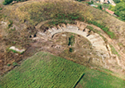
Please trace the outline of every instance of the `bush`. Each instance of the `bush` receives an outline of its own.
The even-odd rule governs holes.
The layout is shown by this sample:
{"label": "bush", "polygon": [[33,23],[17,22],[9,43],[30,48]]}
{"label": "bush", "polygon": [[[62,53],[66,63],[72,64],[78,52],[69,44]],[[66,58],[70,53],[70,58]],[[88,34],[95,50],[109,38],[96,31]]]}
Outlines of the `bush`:
{"label": "bush", "polygon": [[87,2],[89,6],[90,5],[94,3],[92,0],[91,2]]}
{"label": "bush", "polygon": [[13,62],[13,66],[16,66],[19,65],[15,62]]}
{"label": "bush", "polygon": [[14,52],[12,53],[17,53],[17,51],[15,50],[10,49],[10,51]]}
{"label": "bush", "polygon": [[10,28],[12,26],[13,22],[12,20],[9,20],[8,28]]}
{"label": "bush", "polygon": [[69,48],[69,52],[73,52],[73,48]]}
{"label": "bush", "polygon": [[75,0],[80,2],[82,1],[86,1],[84,0]]}
{"label": "bush", "polygon": [[28,1],[26,0],[4,0],[3,4],[5,5],[9,4],[13,1],[18,1],[16,2],[20,1],[23,2],[24,1]]}
{"label": "bush", "polygon": [[4,0],[3,4],[5,5],[9,4],[14,0]]}
{"label": "bush", "polygon": [[3,5],[7,5],[7,1],[6,3],[4,0]]}
{"label": "bush", "polygon": [[12,64],[7,64],[7,66],[10,66]]}
{"label": "bush", "polygon": [[109,31],[107,33],[110,37],[110,38],[114,39],[112,38],[116,38],[114,33]]}
{"label": "bush", "polygon": [[98,5],[98,7],[101,11],[102,9],[102,5]]}
{"label": "bush", "polygon": [[112,0],[116,3],[119,3],[121,1],[119,0]]}
{"label": "bush", "polygon": [[102,31],[108,32],[110,30],[106,27],[102,28],[104,30]]}
{"label": "bush", "polygon": [[74,43],[75,38],[74,37],[72,34],[70,38],[69,37],[69,41],[68,45],[71,45],[71,47]]}

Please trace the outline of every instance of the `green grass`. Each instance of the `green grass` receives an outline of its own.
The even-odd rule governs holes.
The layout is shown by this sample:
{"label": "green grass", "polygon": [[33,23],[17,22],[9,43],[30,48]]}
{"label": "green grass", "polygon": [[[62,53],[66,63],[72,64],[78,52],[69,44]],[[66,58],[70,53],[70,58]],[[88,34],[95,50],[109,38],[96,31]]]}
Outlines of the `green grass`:
{"label": "green grass", "polygon": [[79,88],[124,88],[125,88],[125,81],[121,79],[116,77],[97,70],[86,68],[83,66],[75,63],[71,61],[66,60],[66,59],[55,56],[48,53],[42,52],[40,52],[38,53],[26,60],[19,66],[13,70],[11,71],[2,78],[2,82],[0,82],[0,88],[78,88],[80,87],[78,86],[83,86]]}
{"label": "green grass", "polygon": [[1,8],[0,8],[1,11],[3,9]]}
{"label": "green grass", "polygon": [[[116,77],[112,76],[102,72],[95,70],[86,70],[85,73],[84,77],[83,77],[79,83],[79,85],[83,86],[81,87],[80,88],[125,88],[125,81]],[[79,88],[77,84],[77,87],[75,88]]]}
{"label": "green grass", "polygon": [[[89,20],[87,20],[87,23],[92,24],[102,29],[111,39],[115,39],[116,38],[115,33],[109,30],[109,28],[104,25],[99,23],[95,21]],[[94,29],[90,26],[87,27],[92,30]]]}
{"label": "green grass", "polygon": [[85,27],[96,33],[98,33],[96,29],[95,29],[91,26],[89,26]]}
{"label": "green grass", "polygon": [[[36,25],[41,22],[46,20],[50,20],[51,18],[51,20],[55,19],[59,21],[51,22],[49,23],[55,25],[59,23],[66,23],[65,20],[73,21],[75,20],[84,21],[88,23],[93,24],[101,28],[104,32],[108,34],[111,39],[115,38],[115,33],[107,28],[109,24],[109,22],[106,26],[106,23],[103,22],[101,18],[100,22],[97,18],[101,17],[102,18],[102,16],[99,15],[101,14],[103,13],[101,12],[100,14],[97,12],[96,11],[96,15],[95,15],[95,11],[93,16],[92,10],[91,12],[90,9],[97,10],[91,7],[86,6],[86,5],[81,3],[81,4],[77,2],[73,2],[67,1],[66,0],[62,1],[55,0],[54,4],[53,2],[49,2],[49,1],[43,3],[41,2],[37,2],[29,4],[28,3],[25,5],[20,6],[16,11],[16,12],[14,13],[19,15],[15,15],[19,17],[20,21],[25,22],[23,21],[27,21],[32,25]],[[97,15],[98,15],[100,16],[99,17],[95,17]],[[105,16],[107,15],[106,13]],[[23,11],[23,15],[22,13]],[[37,12],[37,16],[36,14]]]}
{"label": "green grass", "polygon": [[0,84],[2,88],[72,88],[77,82],[81,77],[83,74],[85,67],[75,63],[71,61],[66,60],[66,59],[54,56],[48,53],[46,53],[40,52],[26,60],[19,66],[13,70],[11,71],[3,77],[2,82]]}
{"label": "green grass", "polygon": [[111,45],[110,44],[111,51],[112,53],[118,55],[116,56],[120,56],[113,46]]}

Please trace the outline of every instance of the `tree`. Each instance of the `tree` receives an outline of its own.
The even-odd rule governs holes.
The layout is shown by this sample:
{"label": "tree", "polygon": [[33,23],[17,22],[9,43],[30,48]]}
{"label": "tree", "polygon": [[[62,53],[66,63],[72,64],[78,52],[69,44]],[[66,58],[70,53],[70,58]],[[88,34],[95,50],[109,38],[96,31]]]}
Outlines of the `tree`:
{"label": "tree", "polygon": [[120,0],[112,0],[116,3],[120,3]]}
{"label": "tree", "polygon": [[102,9],[102,5],[98,5],[98,7],[101,11]]}
{"label": "tree", "polygon": [[115,6],[111,5],[110,4],[109,8],[111,11],[115,11]]}
{"label": "tree", "polygon": [[28,1],[26,0],[4,0],[3,4],[5,5],[9,4],[13,1],[18,1],[16,2],[20,1],[23,2],[24,1]]}
{"label": "tree", "polygon": [[125,22],[125,11],[121,11],[120,14],[120,19],[124,20]]}
{"label": "tree", "polygon": [[82,1],[86,1],[84,0],[75,0],[80,2]]}
{"label": "tree", "polygon": [[5,5],[9,4],[14,0],[4,0],[3,4]]}
{"label": "tree", "polygon": [[118,3],[115,7],[115,14],[119,16],[122,14],[119,12],[124,11],[125,11],[125,3],[122,2]]}

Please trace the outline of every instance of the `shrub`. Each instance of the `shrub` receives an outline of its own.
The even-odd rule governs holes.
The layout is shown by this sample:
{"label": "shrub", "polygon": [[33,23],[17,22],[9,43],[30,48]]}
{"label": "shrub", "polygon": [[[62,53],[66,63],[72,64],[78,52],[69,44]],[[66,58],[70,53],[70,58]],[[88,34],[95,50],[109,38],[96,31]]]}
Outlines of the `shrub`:
{"label": "shrub", "polygon": [[10,49],[10,51],[14,52],[12,53],[17,53],[17,51],[15,50]]}
{"label": "shrub", "polygon": [[73,52],[73,48],[69,48],[69,52]]}
{"label": "shrub", "polygon": [[12,20],[9,20],[8,28],[10,28],[12,26],[13,22]]}
{"label": "shrub", "polygon": [[13,62],[13,66],[16,66],[19,65],[15,62]]}
{"label": "shrub", "polygon": [[12,64],[7,64],[7,66],[10,66]]}
{"label": "shrub", "polygon": [[3,4],[5,5],[9,4],[14,0],[4,0]]}
{"label": "shrub", "polygon": [[86,1],[84,0],[75,0],[80,2],[82,1]]}
{"label": "shrub", "polygon": [[20,1],[23,2],[24,1],[28,1],[26,0],[4,0],[3,4],[5,5],[9,4],[13,1],[18,1],[16,2]]}
{"label": "shrub", "polygon": [[112,0],[116,3],[119,3],[121,1],[119,0]]}
{"label": "shrub", "polygon": [[109,31],[107,33],[110,37],[110,38],[114,39],[112,38],[116,38],[114,33]]}
{"label": "shrub", "polygon": [[94,3],[92,0],[91,2],[87,2],[89,6],[90,5]]}
{"label": "shrub", "polygon": [[102,28],[104,30],[102,31],[108,32],[110,30],[106,27]]}
{"label": "shrub", "polygon": [[98,5],[98,7],[101,11],[102,9],[102,5]]}
{"label": "shrub", "polygon": [[70,38],[69,37],[69,41],[68,45],[71,45],[71,47],[74,43],[75,38],[74,37],[72,34]]}

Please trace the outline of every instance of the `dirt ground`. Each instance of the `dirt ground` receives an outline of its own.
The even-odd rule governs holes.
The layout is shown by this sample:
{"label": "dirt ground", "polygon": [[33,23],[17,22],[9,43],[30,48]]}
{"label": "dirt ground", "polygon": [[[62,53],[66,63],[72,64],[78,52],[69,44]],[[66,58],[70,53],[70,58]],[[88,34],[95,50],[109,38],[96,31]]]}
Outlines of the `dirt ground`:
{"label": "dirt ground", "polygon": [[1,3],[5,0],[0,0],[0,4],[3,4]]}
{"label": "dirt ground", "polygon": [[[35,53],[39,51],[44,51],[49,52],[56,55],[60,56],[64,58],[75,62],[81,64],[88,66],[93,66],[97,65],[98,64],[101,62],[96,62],[97,64],[95,64],[95,62],[95,60],[93,64],[93,58],[97,58],[99,57],[95,54],[93,49],[89,41],[83,37],[72,33],[61,33],[54,35],[54,37],[53,38],[48,40],[42,39],[41,38],[37,40],[36,40],[30,44],[30,47],[28,47],[25,53],[21,55],[16,53],[10,52],[7,53],[9,59],[6,60],[6,64],[5,62],[0,62],[4,64],[2,65],[0,71],[1,69],[1,74],[7,73],[6,72],[11,70],[14,66],[13,67],[13,62],[17,62],[18,64],[22,63],[20,62],[31,56]],[[74,44],[69,46],[68,44],[69,42],[69,38],[72,36],[74,36],[75,40],[74,39]],[[71,53],[69,50],[71,47],[73,50]],[[6,66],[9,64],[10,64],[10,66]],[[3,61],[5,61],[4,59]]]}

